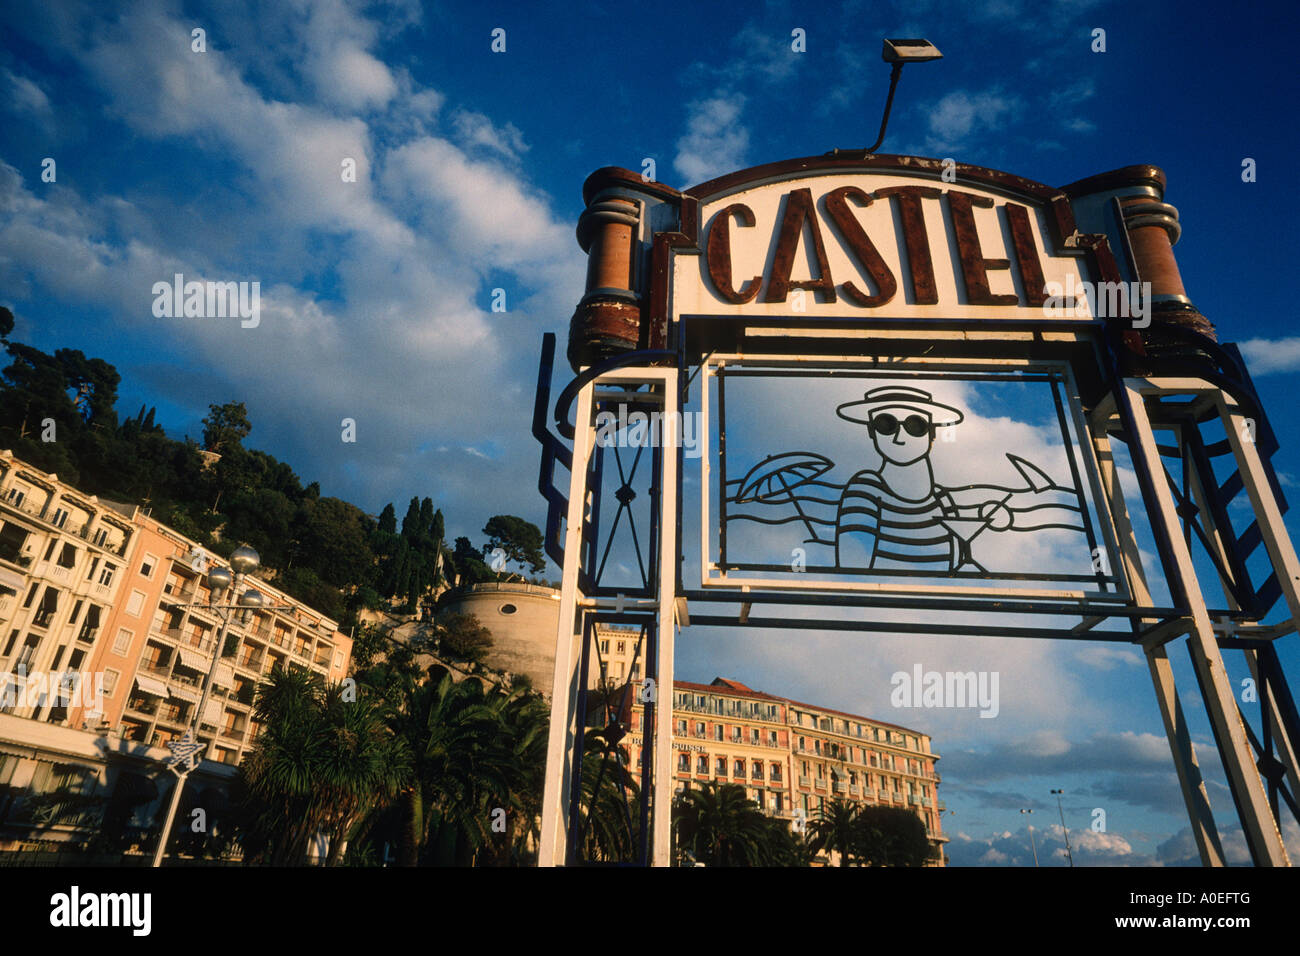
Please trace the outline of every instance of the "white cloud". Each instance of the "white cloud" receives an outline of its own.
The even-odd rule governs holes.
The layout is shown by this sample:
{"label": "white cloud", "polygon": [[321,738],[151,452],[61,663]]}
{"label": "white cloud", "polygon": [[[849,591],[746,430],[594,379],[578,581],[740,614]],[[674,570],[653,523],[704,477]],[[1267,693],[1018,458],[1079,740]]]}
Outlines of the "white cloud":
{"label": "white cloud", "polygon": [[677,141],[674,167],[685,185],[694,185],[745,166],[750,134],[739,122],[746,98],[740,94],[720,92],[709,98],[692,103],[688,109],[687,132]]}
{"label": "white cloud", "polygon": [[1131,648],[1109,644],[1093,644],[1084,647],[1076,652],[1075,657],[1083,663],[1099,670],[1110,671],[1120,665],[1139,666],[1142,662],[1141,656]]}
{"label": "white cloud", "polygon": [[5,68],[3,74],[8,86],[8,98],[14,110],[41,115],[49,113],[51,109],[49,99],[43,90],[34,82]]}
{"label": "white cloud", "polygon": [[1019,107],[1019,100],[1013,96],[1005,96],[996,91],[973,93],[960,90],[948,93],[928,109],[929,129],[926,144],[930,152],[952,150],[961,146],[974,134],[1001,128],[1006,117]]}
{"label": "white cloud", "polygon": [[1293,336],[1274,340],[1256,338],[1240,343],[1239,347],[1247,363],[1248,369],[1253,376],[1260,376],[1283,372],[1300,371],[1300,337]]}
{"label": "white cloud", "polygon": [[521,131],[510,122],[500,126],[493,123],[490,118],[480,113],[458,109],[451,117],[451,124],[459,143],[466,148],[482,147],[512,160],[517,159],[529,148],[524,141]]}
{"label": "white cloud", "polygon": [[[317,5],[307,26],[291,21],[285,48],[303,48],[303,71],[339,66],[340,87],[322,97],[354,108],[388,102],[383,138],[374,133],[375,120],[337,114],[314,103],[311,89],[271,97],[244,79],[239,47],[192,55],[187,24],[146,2],[72,39],[57,53],[75,58],[134,135],[179,143],[204,163],[219,162],[234,175],[214,182],[202,198],[149,208],[155,197],[83,197],[73,186],[29,192],[16,170],[0,164],[0,279],[15,301],[33,295],[110,310],[120,335],[188,356],[195,375],[161,374],[150,383],[176,405],[201,409],[231,389],[247,401],[258,442],[301,468],[305,458],[322,484],[366,507],[376,496],[410,489],[411,475],[433,475],[442,506],[472,524],[480,507],[528,515],[539,511],[535,487],[505,472],[499,462],[531,460],[536,448],[527,432],[536,349],[543,328],[560,327],[581,293],[582,263],[570,223],[556,220],[544,195],[494,158],[476,158],[426,129],[444,106],[444,94],[418,86],[359,55],[373,42],[373,31],[338,4]],[[221,321],[154,319],[150,310],[152,284],[177,272],[193,278],[261,281],[262,323],[249,331]],[[517,128],[460,108],[461,132],[496,135],[506,151],[524,148]],[[513,285],[508,314],[492,315],[485,284],[490,275]],[[339,443],[339,421],[355,417],[361,438],[355,447]],[[340,37],[325,43],[318,20],[323,9],[341,23]],[[321,270],[332,272],[331,295],[316,294]],[[356,160],[356,182],[343,181],[342,159]]]}

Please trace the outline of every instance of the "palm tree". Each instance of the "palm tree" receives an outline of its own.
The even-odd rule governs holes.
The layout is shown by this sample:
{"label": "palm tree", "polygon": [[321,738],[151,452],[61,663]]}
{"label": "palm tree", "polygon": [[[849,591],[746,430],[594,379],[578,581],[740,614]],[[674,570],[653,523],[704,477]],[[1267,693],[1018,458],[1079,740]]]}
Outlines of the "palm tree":
{"label": "palm tree", "polygon": [[489,696],[490,706],[496,711],[502,727],[501,742],[510,749],[506,776],[508,788],[501,806],[507,809],[507,830],[502,838],[493,830],[494,851],[490,855],[491,861],[501,865],[521,862],[528,853],[529,842],[535,848],[540,838],[540,820],[549,728],[549,710],[541,696],[521,687]]}
{"label": "palm tree", "polygon": [[413,746],[415,776],[403,794],[406,805],[406,821],[398,851],[403,865],[417,865],[423,852],[428,862],[443,865],[470,865],[491,832],[492,812],[510,792],[513,752],[504,741],[502,722],[479,681],[470,678],[457,684],[448,670],[433,667],[429,679],[415,690],[409,711],[400,720],[401,732]]}
{"label": "palm tree", "polygon": [[638,847],[639,821],[638,799],[639,791],[629,771],[629,756],[625,748],[616,743],[607,727],[603,730],[589,729],[585,733],[576,849],[581,859],[591,862],[629,861],[636,858]]}
{"label": "palm tree", "polygon": [[765,865],[770,862],[768,819],[753,801],[749,800],[743,787],[733,784],[704,783],[701,787],[685,791],[674,804],[674,828],[677,833],[679,850],[693,855],[696,860],[710,866],[746,866]]}
{"label": "palm tree", "polygon": [[848,866],[853,855],[857,853],[858,828],[857,823],[858,809],[855,805],[839,799],[821,805],[811,825],[811,836],[808,846],[815,852],[840,853],[840,866]]}
{"label": "palm tree", "polygon": [[391,732],[380,702],[363,696],[356,700],[345,699],[341,685],[333,685],[323,695],[320,733],[322,742],[317,769],[317,785],[313,801],[315,813],[329,839],[328,865],[337,865],[348,837],[375,807],[385,804],[401,790],[411,772],[410,753],[404,741]]}
{"label": "palm tree", "polygon": [[292,865],[303,862],[309,839],[321,832],[330,839],[327,865],[338,864],[346,838],[374,808],[399,791],[410,771],[409,756],[403,743],[392,735],[378,702],[369,699],[345,700],[341,684],[327,688],[321,676],[303,669],[276,669],[260,691],[255,707],[255,719],[264,727],[256,745],[240,766],[240,778],[253,818],[248,848],[267,851],[273,864]]}
{"label": "palm tree", "polygon": [[936,856],[936,851],[930,843],[924,825],[917,815],[903,808],[876,806],[862,807],[856,822],[856,840],[857,854],[866,866],[923,866]]}

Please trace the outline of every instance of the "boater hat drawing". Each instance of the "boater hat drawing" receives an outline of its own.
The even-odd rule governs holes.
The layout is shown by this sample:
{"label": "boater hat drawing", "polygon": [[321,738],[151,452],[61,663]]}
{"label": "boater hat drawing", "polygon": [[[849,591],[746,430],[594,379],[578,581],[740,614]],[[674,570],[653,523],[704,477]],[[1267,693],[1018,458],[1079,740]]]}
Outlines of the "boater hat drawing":
{"label": "boater hat drawing", "polygon": [[935,401],[928,392],[921,389],[900,385],[885,385],[866,391],[863,400],[845,403],[837,407],[836,414],[844,420],[868,425],[871,413],[882,408],[903,408],[929,416],[934,427],[952,426],[960,423],[965,417],[959,409]]}

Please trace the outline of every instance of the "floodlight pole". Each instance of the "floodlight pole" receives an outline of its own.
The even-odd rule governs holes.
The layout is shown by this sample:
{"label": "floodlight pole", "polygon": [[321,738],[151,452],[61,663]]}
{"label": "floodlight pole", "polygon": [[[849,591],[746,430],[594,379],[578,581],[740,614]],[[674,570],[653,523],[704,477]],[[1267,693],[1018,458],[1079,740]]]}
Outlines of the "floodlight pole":
{"label": "floodlight pole", "polygon": [[[178,777],[170,797],[168,810],[152,863],[153,868],[161,867],[184,787],[190,773],[197,769],[207,745],[198,743],[200,727],[206,707],[211,697],[218,666],[221,661],[231,622],[237,612],[247,618],[255,609],[276,610],[290,610],[292,606],[268,605],[260,593],[250,588],[242,594],[236,595],[246,576],[260,565],[260,558],[252,548],[241,546],[232,556],[232,563],[238,569],[232,573],[223,568],[215,568],[207,575],[211,594],[209,602],[175,605],[179,608],[199,607],[215,612],[221,619],[222,625],[214,641],[213,655],[201,697],[180,747],[172,747],[174,756],[167,759],[168,768]],[[223,592],[230,594],[228,602],[220,603]]]}

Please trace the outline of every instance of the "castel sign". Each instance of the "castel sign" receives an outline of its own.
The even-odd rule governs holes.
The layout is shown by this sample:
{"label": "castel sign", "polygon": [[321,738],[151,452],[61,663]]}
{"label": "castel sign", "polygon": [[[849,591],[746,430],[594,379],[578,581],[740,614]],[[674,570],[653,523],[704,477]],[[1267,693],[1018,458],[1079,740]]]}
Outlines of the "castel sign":
{"label": "castel sign", "polygon": [[1031,205],[985,190],[919,183],[897,175],[838,175],[813,176],[738,190],[702,204],[706,238],[696,281],[690,258],[678,257],[674,278],[675,303],[680,311],[762,315],[799,314],[849,317],[869,311],[880,315],[1041,317],[1051,282],[1063,288],[1068,278],[1081,285],[1084,280],[1077,249],[1062,248],[1065,238],[1052,228],[1051,203]]}
{"label": "castel sign", "polygon": [[[1300,624],[1300,564],[1281,518],[1286,505],[1269,460],[1278,446],[1240,355],[1189,300],[1172,250],[1182,231],[1158,167],[1130,165],[1056,188],[985,167],[865,151],[774,162],[679,191],[611,166],[587,178],[577,240],[588,255],[587,287],[571,321],[567,355],[576,373],[549,417],[555,338],[545,338],[533,430],[544,446],[540,487],[549,502],[546,548],[563,569],[541,863],[580,863],[586,846],[583,774],[605,773],[628,729],[615,711],[588,706],[588,676],[604,671],[593,629],[599,623],[639,626],[637,658],[659,696],[627,683],[642,711],[640,815],[627,812],[629,861],[667,865],[671,860],[673,652],[679,626],[839,630],[865,635],[973,635],[1133,644],[1146,656],[1197,846],[1207,866],[1226,863],[1166,647],[1184,641],[1253,861],[1265,866],[1289,863],[1273,808],[1297,805],[1300,722],[1273,644]],[[1250,729],[1225,672],[1223,650],[1243,653],[1257,686],[1260,731]],[[663,422],[654,444],[634,441],[631,412]],[[1223,586],[1207,598],[1206,576]]]}

